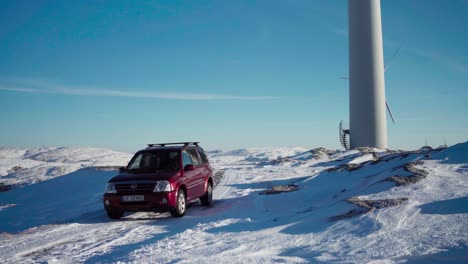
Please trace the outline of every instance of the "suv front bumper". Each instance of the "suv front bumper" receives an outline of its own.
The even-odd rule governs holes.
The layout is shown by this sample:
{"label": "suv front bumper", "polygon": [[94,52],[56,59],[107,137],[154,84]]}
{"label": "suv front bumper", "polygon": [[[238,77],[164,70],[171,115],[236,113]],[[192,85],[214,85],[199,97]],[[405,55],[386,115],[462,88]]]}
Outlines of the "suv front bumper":
{"label": "suv front bumper", "polygon": [[[177,201],[176,198],[176,191],[162,193],[140,194],[137,193],[133,194],[109,193],[103,195],[103,203],[106,210],[114,210],[135,212],[139,211],[162,212],[169,211],[173,210],[176,206]],[[144,201],[132,202],[124,202],[122,197],[128,195],[144,195]]]}

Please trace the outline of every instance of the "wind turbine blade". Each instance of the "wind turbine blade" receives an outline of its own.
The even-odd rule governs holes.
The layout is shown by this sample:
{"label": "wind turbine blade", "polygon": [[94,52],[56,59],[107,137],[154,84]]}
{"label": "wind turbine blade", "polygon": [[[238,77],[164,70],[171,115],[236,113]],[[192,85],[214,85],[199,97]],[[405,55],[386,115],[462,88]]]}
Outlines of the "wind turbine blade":
{"label": "wind turbine blade", "polygon": [[[386,106],[386,107],[391,118],[393,123],[395,124],[395,121],[392,113],[387,100],[385,100]],[[390,62],[394,59],[400,50],[403,44],[404,43],[400,43],[399,47],[397,48],[390,59]],[[384,72],[385,74],[389,67],[390,67],[391,63],[387,63],[389,64],[385,65]]]}
{"label": "wind turbine blade", "polygon": [[386,66],[385,64],[384,73],[385,73],[389,67],[391,63],[391,62],[396,56],[400,50],[402,46],[403,43],[400,44],[400,45],[395,51],[392,56],[389,60],[390,61]]}
{"label": "wind turbine blade", "polygon": [[402,43],[400,43],[400,45],[393,54],[392,57],[392,58],[395,57],[401,48],[402,47]]}
{"label": "wind turbine blade", "polygon": [[386,66],[385,64],[384,73],[385,73],[389,67],[390,65],[391,64],[387,64]]}
{"label": "wind turbine blade", "polygon": [[388,103],[387,100],[385,100],[386,106],[387,109],[391,118],[393,123],[395,124],[395,121],[390,108]]}

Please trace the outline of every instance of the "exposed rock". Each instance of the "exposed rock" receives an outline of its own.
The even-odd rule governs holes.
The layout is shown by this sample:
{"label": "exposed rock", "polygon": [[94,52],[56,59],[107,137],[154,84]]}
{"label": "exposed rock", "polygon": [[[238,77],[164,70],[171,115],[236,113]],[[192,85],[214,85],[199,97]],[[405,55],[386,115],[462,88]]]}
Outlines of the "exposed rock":
{"label": "exposed rock", "polygon": [[299,190],[299,189],[298,185],[294,184],[291,184],[287,185],[283,185],[275,186],[267,190],[260,192],[261,196],[263,194],[269,195],[272,194],[276,194],[284,192],[290,192]]}
{"label": "exposed rock", "polygon": [[271,160],[270,162],[264,163],[259,164],[263,166],[266,165],[278,165],[288,162],[292,161],[287,157],[283,157],[285,158],[278,157],[277,159]]}
{"label": "exposed rock", "polygon": [[350,218],[370,212],[376,209],[381,209],[381,208],[397,206],[402,204],[408,201],[408,198],[387,199],[371,200],[364,200],[357,197],[353,197],[345,200],[356,205],[360,207],[359,209],[352,209],[346,213],[329,218],[330,221],[335,221],[343,219]]}
{"label": "exposed rock", "polygon": [[373,148],[365,147],[359,147],[361,148],[356,148],[356,150],[357,150],[363,155],[370,154],[375,155],[375,152]]}
{"label": "exposed rock", "polygon": [[0,184],[0,192],[6,192],[14,188],[13,187],[12,185],[8,185],[1,183]]}
{"label": "exposed rock", "polygon": [[348,164],[344,164],[327,169],[326,168],[326,172],[333,172],[346,170],[350,172],[358,169],[362,167],[362,164],[357,164],[352,163]]}
{"label": "exposed rock", "polygon": [[95,170],[104,171],[108,171],[119,170],[120,167],[123,167],[121,166],[94,166],[93,168],[97,169]]}
{"label": "exposed rock", "polygon": [[330,221],[336,221],[344,219],[350,218],[367,213],[368,211],[369,210],[359,209],[353,209],[344,214],[335,216],[329,218]]}
{"label": "exposed rock", "polygon": [[416,168],[415,166],[423,164],[423,161],[415,161],[417,162],[412,162],[405,165],[404,168],[406,171],[411,173],[411,175],[409,176],[400,176],[398,175],[392,176],[386,179],[386,181],[391,181],[395,182],[398,186],[404,186],[416,183],[423,179],[427,177],[428,173],[427,171],[420,169]]}
{"label": "exposed rock", "polygon": [[8,171],[9,174],[12,173],[19,171],[23,169],[21,166],[15,165],[17,166],[14,166],[10,169]]}
{"label": "exposed rock", "polygon": [[214,183],[213,182],[214,187],[216,187],[222,179],[224,175],[225,171],[226,170],[219,170],[213,175],[213,179]]}
{"label": "exposed rock", "polygon": [[318,148],[313,149],[310,151],[313,155],[314,160],[315,159],[319,159],[325,156],[327,156],[329,155],[329,151],[326,149],[322,147],[320,147]]}
{"label": "exposed rock", "polygon": [[352,203],[370,211],[370,210],[379,209],[387,207],[390,207],[397,206],[403,203],[408,201],[408,199],[406,198],[389,199],[371,200],[361,200],[361,199],[357,197],[353,197],[346,200],[351,203]]}

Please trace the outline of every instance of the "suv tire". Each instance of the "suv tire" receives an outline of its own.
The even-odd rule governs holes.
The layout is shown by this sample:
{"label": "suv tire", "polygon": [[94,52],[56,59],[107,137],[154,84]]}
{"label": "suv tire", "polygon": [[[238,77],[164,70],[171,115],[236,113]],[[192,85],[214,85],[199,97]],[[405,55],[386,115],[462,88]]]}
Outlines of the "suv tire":
{"label": "suv tire", "polygon": [[109,218],[114,219],[120,219],[124,214],[124,212],[119,210],[117,210],[107,209],[106,212]]}
{"label": "suv tire", "polygon": [[175,209],[171,211],[171,215],[175,217],[181,217],[185,215],[186,209],[186,199],[184,190],[180,189],[179,190],[177,194],[177,205]]}
{"label": "suv tire", "polygon": [[208,184],[207,188],[207,192],[200,198],[201,204],[205,206],[211,206],[213,203],[213,187],[211,181],[209,181]]}

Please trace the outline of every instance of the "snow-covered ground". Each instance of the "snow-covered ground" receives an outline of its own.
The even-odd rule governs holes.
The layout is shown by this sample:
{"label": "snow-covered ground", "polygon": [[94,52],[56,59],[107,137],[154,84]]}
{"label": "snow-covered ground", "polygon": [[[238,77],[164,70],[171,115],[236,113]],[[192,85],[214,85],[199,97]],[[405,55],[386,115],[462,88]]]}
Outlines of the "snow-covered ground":
{"label": "snow-covered ground", "polygon": [[46,148],[24,149],[0,148],[0,184],[14,188],[23,186],[50,179],[70,173],[82,168],[89,167],[122,166],[126,165],[132,156],[131,154],[118,152],[100,148],[77,148],[63,147],[59,148],[53,147]]}
{"label": "snow-covered ground", "polygon": [[[143,213],[128,214],[121,221],[112,221],[107,218],[101,204],[101,196],[106,181],[116,174],[116,170],[99,170],[96,166],[118,166],[126,163],[131,155],[99,149],[54,148],[37,150],[0,149],[0,183],[15,184],[16,188],[0,194],[0,263],[28,263],[32,262],[69,263],[107,263],[111,262],[154,263],[268,263],[275,262],[298,263],[321,262],[344,263],[435,263],[468,263],[468,141],[445,149],[425,149],[409,152],[397,152],[369,149],[346,151],[333,151],[322,149],[309,150],[302,148],[255,148],[224,152],[214,151],[209,153],[210,162],[216,171],[224,170],[224,176],[214,192],[215,205],[208,209],[194,202],[184,218],[171,218],[169,214]],[[279,186],[292,186],[294,191],[268,195],[263,193]],[[47,167],[61,167],[63,173],[51,174],[44,173]],[[16,166],[23,169],[11,171]],[[20,175],[21,170],[30,171]]]}

